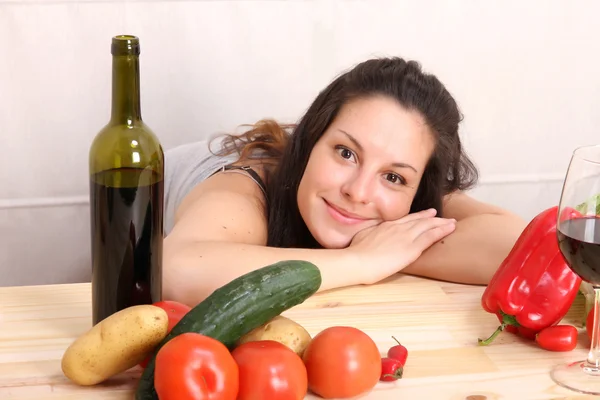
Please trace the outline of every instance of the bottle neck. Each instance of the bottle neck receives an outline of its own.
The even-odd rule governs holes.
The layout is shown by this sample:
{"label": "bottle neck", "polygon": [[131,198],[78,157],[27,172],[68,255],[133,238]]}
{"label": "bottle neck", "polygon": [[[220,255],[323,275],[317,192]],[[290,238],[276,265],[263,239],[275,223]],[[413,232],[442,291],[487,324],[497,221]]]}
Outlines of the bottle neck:
{"label": "bottle neck", "polygon": [[133,125],[142,121],[141,115],[140,98],[139,65],[139,56],[135,55],[113,55],[112,74],[112,103],[111,122],[121,124]]}

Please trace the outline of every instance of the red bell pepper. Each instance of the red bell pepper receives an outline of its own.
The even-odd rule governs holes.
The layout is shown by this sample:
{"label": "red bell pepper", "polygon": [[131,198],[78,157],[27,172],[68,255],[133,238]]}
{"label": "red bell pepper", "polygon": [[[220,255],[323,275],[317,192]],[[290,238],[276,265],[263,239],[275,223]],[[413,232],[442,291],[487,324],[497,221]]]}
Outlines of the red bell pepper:
{"label": "red bell pepper", "polygon": [[[535,339],[535,335],[543,329],[556,324],[564,317],[575,299],[582,279],[572,271],[562,255],[558,246],[556,227],[558,207],[552,207],[540,213],[529,223],[515,243],[508,256],[504,259],[482,295],[482,306],[486,311],[497,315],[501,325],[487,340],[478,339],[480,345],[489,345],[499,333],[505,329],[510,332],[517,333],[524,337]],[[562,211],[561,220],[580,215],[575,209]]]}

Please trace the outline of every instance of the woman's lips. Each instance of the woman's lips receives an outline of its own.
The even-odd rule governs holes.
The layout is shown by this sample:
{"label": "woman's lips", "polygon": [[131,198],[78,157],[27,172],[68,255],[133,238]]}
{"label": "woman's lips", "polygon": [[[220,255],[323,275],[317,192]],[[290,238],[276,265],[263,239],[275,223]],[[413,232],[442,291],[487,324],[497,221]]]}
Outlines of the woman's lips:
{"label": "woman's lips", "polygon": [[330,203],[325,200],[326,207],[329,213],[333,219],[341,223],[349,225],[357,224],[367,220],[367,219],[348,212]]}

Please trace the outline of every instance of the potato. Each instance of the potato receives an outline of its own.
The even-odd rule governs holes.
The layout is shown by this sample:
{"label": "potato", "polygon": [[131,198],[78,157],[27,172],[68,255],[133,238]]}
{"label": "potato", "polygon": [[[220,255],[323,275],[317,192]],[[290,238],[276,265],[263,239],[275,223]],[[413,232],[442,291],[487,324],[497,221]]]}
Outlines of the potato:
{"label": "potato", "polygon": [[68,347],[63,356],[61,364],[62,370],[66,377],[80,385],[95,385],[142,362],[166,336],[168,328],[168,315],[164,309],[151,305],[138,305],[126,308],[104,319],[78,338]]}
{"label": "potato", "polygon": [[310,342],[311,337],[307,330],[299,324],[290,319],[279,315],[268,322],[256,328],[240,338],[238,345],[248,342],[264,340],[273,340],[281,343],[285,345],[301,357],[304,351]]}

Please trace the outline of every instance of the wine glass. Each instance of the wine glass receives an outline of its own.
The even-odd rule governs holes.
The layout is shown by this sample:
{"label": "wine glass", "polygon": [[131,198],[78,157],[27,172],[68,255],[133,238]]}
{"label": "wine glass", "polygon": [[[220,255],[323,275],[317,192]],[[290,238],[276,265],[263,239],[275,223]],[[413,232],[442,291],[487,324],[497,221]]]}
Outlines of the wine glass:
{"label": "wine glass", "polygon": [[581,146],[574,150],[568,167],[561,194],[557,223],[557,239],[560,250],[571,269],[579,276],[593,286],[595,294],[593,332],[591,342],[591,348],[586,359],[556,366],[551,372],[551,377],[557,384],[575,391],[588,394],[600,395],[600,306],[600,215],[600,156],[600,145]]}

